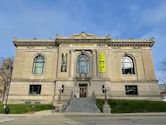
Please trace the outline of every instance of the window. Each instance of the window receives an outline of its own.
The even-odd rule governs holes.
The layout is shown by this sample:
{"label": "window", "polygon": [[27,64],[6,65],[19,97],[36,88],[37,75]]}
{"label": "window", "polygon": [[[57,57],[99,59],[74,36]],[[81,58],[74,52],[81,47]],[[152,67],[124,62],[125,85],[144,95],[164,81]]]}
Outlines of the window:
{"label": "window", "polygon": [[86,74],[90,72],[90,61],[88,56],[84,54],[82,54],[78,57],[77,62],[77,73],[86,73]]}
{"label": "window", "polygon": [[33,64],[33,74],[43,74],[44,66],[45,60],[43,56],[39,55],[36,57],[35,58]]}
{"label": "window", "polygon": [[36,95],[41,93],[41,85],[30,85],[30,87],[29,94]]}
{"label": "window", "polygon": [[134,68],[134,64],[132,58],[131,58],[127,56],[126,56],[124,57],[123,57],[121,61],[122,67],[122,74],[135,74]]}
{"label": "window", "polygon": [[126,95],[138,95],[137,86],[135,85],[126,85],[125,87]]}

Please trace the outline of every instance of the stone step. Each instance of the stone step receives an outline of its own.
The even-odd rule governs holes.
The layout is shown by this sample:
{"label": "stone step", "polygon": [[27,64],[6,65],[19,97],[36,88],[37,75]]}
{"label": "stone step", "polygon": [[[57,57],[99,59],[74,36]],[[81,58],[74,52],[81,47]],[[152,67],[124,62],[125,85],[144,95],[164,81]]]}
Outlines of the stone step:
{"label": "stone step", "polygon": [[83,98],[76,98],[72,97],[70,101],[70,105],[69,106],[66,110],[66,112],[100,112],[95,103],[91,97]]}

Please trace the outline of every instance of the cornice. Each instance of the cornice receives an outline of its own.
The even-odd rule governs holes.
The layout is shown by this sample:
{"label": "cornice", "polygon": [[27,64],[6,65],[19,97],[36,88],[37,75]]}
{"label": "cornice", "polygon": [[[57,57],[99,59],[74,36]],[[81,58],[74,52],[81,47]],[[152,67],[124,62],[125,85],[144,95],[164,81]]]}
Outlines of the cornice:
{"label": "cornice", "polygon": [[14,39],[13,42],[55,42],[55,40],[51,39],[53,40],[49,39],[51,40],[47,39],[45,40],[43,39]]}
{"label": "cornice", "polygon": [[55,40],[14,40],[13,43],[16,47],[19,46],[56,46],[56,44]]}
{"label": "cornice", "polygon": [[48,41],[42,40],[44,41],[36,41],[34,40],[30,41],[31,40],[22,41],[24,40],[20,41],[13,41],[13,43],[16,47],[19,46],[59,46],[61,44],[107,44],[109,46],[118,46],[122,47],[129,46],[139,46],[152,47],[154,45],[154,41],[142,41],[138,40],[140,41],[135,40],[133,41],[129,40],[131,41],[125,40],[118,40],[102,39],[57,39],[54,41]]}
{"label": "cornice", "polygon": [[19,46],[59,46],[61,44],[105,44],[109,46],[118,46],[122,47],[129,46],[139,46],[152,47],[154,44],[155,43],[153,38],[149,39],[112,39],[111,36],[98,37],[98,36],[90,34],[84,33],[86,32],[82,32],[79,34],[73,35],[69,37],[66,37],[57,35],[56,38],[57,39],[51,39],[45,40],[41,39],[33,39],[29,40],[17,39],[15,38],[13,42],[13,43],[16,47]]}
{"label": "cornice", "polygon": [[110,41],[109,46],[114,46],[112,47],[117,46],[123,47],[132,46],[137,46],[144,47],[142,46],[147,47],[152,47],[154,44],[154,42],[111,42]]}
{"label": "cornice", "polygon": [[55,80],[49,79],[12,79],[12,82],[55,82]]}
{"label": "cornice", "polygon": [[124,85],[126,83],[137,83],[135,84],[140,83],[158,83],[158,80],[124,80],[126,81],[122,80],[120,81],[111,81],[109,82],[116,83],[120,83],[120,85],[123,81]]}
{"label": "cornice", "polygon": [[56,41],[54,41],[58,44],[90,44],[88,43],[97,44],[107,44],[112,40],[108,39],[56,39]]}

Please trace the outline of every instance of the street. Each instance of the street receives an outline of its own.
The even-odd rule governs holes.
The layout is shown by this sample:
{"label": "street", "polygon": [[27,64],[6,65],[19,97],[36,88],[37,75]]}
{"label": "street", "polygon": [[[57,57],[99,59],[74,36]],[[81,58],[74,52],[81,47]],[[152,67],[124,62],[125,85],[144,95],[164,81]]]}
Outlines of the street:
{"label": "street", "polygon": [[37,115],[21,116],[17,117],[13,116],[1,116],[0,121],[0,125],[166,125],[166,115],[155,115],[149,116],[151,115],[147,115],[139,116],[141,115],[131,116],[133,115],[129,116],[121,115],[120,116],[116,115],[107,115],[103,116],[95,115],[66,115],[60,114],[62,115]]}

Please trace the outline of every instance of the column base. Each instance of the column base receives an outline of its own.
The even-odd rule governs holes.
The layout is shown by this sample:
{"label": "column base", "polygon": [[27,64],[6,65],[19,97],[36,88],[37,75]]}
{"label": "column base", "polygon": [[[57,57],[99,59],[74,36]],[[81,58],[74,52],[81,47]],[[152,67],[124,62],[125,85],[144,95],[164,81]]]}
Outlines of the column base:
{"label": "column base", "polygon": [[104,104],[102,109],[103,113],[111,113],[111,110],[110,105],[106,104]]}

